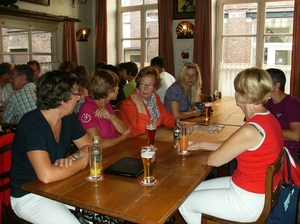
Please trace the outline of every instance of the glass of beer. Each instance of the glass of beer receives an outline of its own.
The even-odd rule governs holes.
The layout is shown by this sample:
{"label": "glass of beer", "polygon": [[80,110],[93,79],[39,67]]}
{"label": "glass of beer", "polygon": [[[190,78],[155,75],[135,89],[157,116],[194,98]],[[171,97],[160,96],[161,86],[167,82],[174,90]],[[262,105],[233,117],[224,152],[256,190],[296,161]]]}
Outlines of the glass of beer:
{"label": "glass of beer", "polygon": [[155,122],[149,122],[151,123],[147,123],[146,126],[146,132],[148,139],[148,145],[154,145],[154,141],[156,130],[156,126]]}
{"label": "glass of beer", "polygon": [[205,120],[208,120],[206,121],[210,120],[211,111],[212,105],[212,103],[210,102],[205,102],[205,109],[206,115]]}
{"label": "glass of beer", "polygon": [[191,127],[186,125],[183,125],[181,128],[180,136],[179,141],[179,149],[178,153],[182,155],[187,154],[188,154],[187,148],[188,148],[189,135],[191,132]]}
{"label": "glass of beer", "polygon": [[153,146],[143,146],[141,149],[141,156],[143,164],[144,172],[144,176],[142,182],[145,184],[154,184],[156,181],[154,177],[154,173],[153,171],[155,160],[155,147]]}

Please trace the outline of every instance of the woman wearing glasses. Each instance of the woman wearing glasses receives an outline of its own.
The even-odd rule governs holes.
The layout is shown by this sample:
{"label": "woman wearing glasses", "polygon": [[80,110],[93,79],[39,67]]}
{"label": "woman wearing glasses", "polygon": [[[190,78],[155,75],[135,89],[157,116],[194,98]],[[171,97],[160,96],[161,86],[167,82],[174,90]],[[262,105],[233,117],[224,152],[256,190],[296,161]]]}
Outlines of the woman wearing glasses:
{"label": "woman wearing glasses", "polygon": [[79,119],[82,125],[87,132],[91,139],[95,136],[99,136],[100,138],[99,143],[100,147],[105,148],[112,146],[120,142],[125,140],[130,137],[130,131],[128,128],[115,114],[110,101],[116,99],[118,94],[118,86],[119,80],[116,74],[109,70],[102,69],[95,71],[88,87],[89,96],[85,97],[85,101],[80,108],[78,115],[78,119]]}
{"label": "woman wearing glasses", "polygon": [[198,65],[192,62],[186,62],[181,68],[177,76],[176,80],[168,89],[165,96],[164,100],[164,104],[168,111],[172,113],[177,119],[184,119],[197,116],[200,116],[201,112],[200,110],[194,110],[195,103],[200,100],[201,87],[202,83],[201,78],[201,74]]}
{"label": "woman wearing glasses", "polygon": [[155,122],[157,127],[163,125],[167,127],[173,128],[175,125],[175,117],[170,113],[169,113],[161,102],[159,96],[155,94],[155,90],[160,87],[161,80],[158,71],[153,67],[149,66],[140,70],[136,78],[136,82],[137,86],[136,90],[128,97],[126,99],[121,106],[119,116],[121,120],[123,120],[130,129],[132,137],[142,134],[146,134],[146,124],[150,121]]}
{"label": "woman wearing glasses", "polygon": [[[10,172],[11,184],[11,200],[12,208],[18,216],[32,223],[80,223],[70,211],[65,204],[22,190],[22,185],[30,181],[37,179],[46,184],[67,178],[84,169],[88,164],[88,146],[93,143],[82,127],[73,111],[76,104],[80,97],[80,84],[79,80],[75,75],[68,72],[58,70],[45,73],[38,79],[37,92],[37,106],[38,108],[27,113],[22,117],[18,125],[14,139],[12,151],[12,164]],[[80,150],[67,158],[66,157],[70,149],[71,141]]]}

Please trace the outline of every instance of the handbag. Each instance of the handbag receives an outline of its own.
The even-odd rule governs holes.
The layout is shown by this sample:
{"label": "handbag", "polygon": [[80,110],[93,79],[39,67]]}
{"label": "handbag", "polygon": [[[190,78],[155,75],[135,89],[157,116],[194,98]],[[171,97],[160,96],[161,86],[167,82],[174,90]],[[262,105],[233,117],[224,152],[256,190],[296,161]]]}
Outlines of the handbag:
{"label": "handbag", "polygon": [[286,165],[284,165],[284,169],[286,168],[288,176],[288,179],[284,178],[284,183],[282,184],[282,188],[280,191],[278,198],[277,203],[273,209],[269,214],[267,220],[266,224],[295,224],[297,221],[297,206],[299,190],[299,187],[294,183],[291,171],[291,160],[294,162],[290,156],[288,151],[285,147],[285,157]]}

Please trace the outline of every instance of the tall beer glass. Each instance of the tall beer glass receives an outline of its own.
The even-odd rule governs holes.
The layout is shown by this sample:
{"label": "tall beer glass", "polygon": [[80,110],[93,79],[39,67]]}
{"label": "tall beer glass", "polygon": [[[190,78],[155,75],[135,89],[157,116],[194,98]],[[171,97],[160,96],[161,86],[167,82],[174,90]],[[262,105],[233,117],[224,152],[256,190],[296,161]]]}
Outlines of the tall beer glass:
{"label": "tall beer glass", "polygon": [[147,123],[146,126],[146,132],[148,139],[148,145],[154,145],[154,141],[156,130],[156,124],[153,122],[149,122],[151,123]]}
{"label": "tall beer glass", "polygon": [[141,156],[143,164],[144,172],[143,183],[146,184],[150,184],[155,182],[154,173],[153,171],[155,159],[155,147],[153,146],[143,146],[141,149]]}
{"label": "tall beer glass", "polygon": [[212,105],[212,103],[210,102],[206,102],[205,104],[205,108],[206,116],[205,120],[208,120],[206,121],[210,120],[211,111]]}

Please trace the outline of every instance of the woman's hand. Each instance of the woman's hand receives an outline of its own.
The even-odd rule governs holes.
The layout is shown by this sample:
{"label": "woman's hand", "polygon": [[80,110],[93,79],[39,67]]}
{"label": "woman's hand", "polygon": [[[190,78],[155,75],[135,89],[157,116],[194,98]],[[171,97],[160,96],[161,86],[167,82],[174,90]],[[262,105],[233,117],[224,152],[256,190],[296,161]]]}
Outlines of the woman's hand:
{"label": "woman's hand", "polygon": [[98,118],[104,118],[110,120],[111,120],[113,116],[109,111],[108,112],[106,108],[98,108],[95,112],[95,116]]}
{"label": "woman's hand", "polygon": [[54,162],[54,165],[57,166],[61,167],[62,168],[67,168],[73,165],[72,164],[72,163],[74,159],[70,156],[71,157],[59,159]]}
{"label": "woman's hand", "polygon": [[127,139],[131,137],[131,135],[130,128],[129,128],[121,134],[121,136],[125,136],[125,139]]}
{"label": "woman's hand", "polygon": [[141,95],[137,94],[130,94],[131,98],[133,102],[136,106],[138,105],[142,105],[142,99]]}

